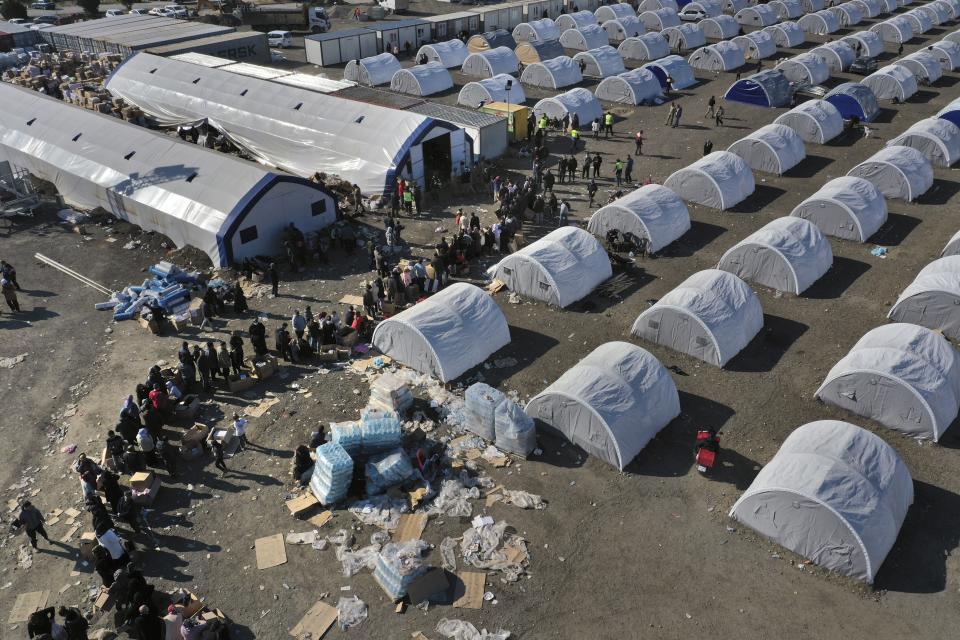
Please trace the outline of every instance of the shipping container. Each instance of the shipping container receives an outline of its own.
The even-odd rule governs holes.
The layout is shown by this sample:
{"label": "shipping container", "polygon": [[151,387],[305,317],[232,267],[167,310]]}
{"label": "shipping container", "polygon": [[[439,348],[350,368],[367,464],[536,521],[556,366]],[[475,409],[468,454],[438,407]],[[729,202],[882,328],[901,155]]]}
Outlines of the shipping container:
{"label": "shipping container", "polygon": [[426,17],[424,19],[431,24],[432,42],[441,42],[452,39],[459,38],[462,33],[466,33],[467,37],[476,33],[480,32],[481,15],[474,11],[465,11]]}
{"label": "shipping container", "polygon": [[377,34],[378,42],[378,53],[397,53],[402,54],[408,52],[412,55],[424,44],[431,42],[431,23],[422,19],[413,19],[409,20],[391,21],[373,23],[365,26],[364,28]]}
{"label": "shipping container", "polygon": [[565,10],[564,4],[564,0],[533,0],[526,3],[525,13],[526,21],[532,21],[546,18],[555,19]]}
{"label": "shipping container", "polygon": [[309,63],[321,66],[330,66],[344,64],[351,60],[364,58],[377,55],[378,51],[378,42],[377,33],[366,29],[350,29],[352,30],[337,31],[325,34],[309,36],[304,38],[306,59]]}
{"label": "shipping container", "polygon": [[481,16],[481,27],[483,31],[492,31],[501,29],[512,32],[513,28],[526,20],[525,15],[526,2],[512,2],[480,8],[476,10]]}
{"label": "shipping container", "polygon": [[265,64],[271,62],[271,57],[266,34],[253,31],[245,31],[226,34],[147,49],[148,52],[167,57],[190,52],[236,61]]}

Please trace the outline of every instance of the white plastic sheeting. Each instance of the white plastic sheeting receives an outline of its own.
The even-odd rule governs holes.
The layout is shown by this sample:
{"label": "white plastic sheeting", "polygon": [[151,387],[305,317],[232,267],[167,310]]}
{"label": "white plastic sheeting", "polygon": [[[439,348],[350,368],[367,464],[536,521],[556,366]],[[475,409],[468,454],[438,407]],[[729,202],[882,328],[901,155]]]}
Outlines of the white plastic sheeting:
{"label": "white plastic sheeting", "polygon": [[615,48],[607,45],[575,54],[574,61],[584,66],[582,72],[585,77],[593,77],[604,78],[622,73],[626,70],[623,60]]}
{"label": "white plastic sheeting", "polygon": [[639,36],[646,33],[647,29],[637,16],[633,16],[604,21],[601,26],[607,34],[608,40],[612,43],[617,43],[621,42],[626,38]]}
{"label": "white plastic sheeting", "polygon": [[344,68],[344,79],[361,84],[371,86],[378,86],[390,83],[395,73],[401,69],[401,65],[397,58],[390,53],[383,53],[375,56],[349,61]]}
{"label": "white plastic sheeting", "polygon": [[639,68],[603,79],[595,90],[596,97],[600,100],[638,106],[642,104],[660,104],[664,98],[661,86],[655,75],[650,70]]}
{"label": "white plastic sheeting", "polygon": [[512,36],[517,43],[522,42],[539,42],[547,40],[554,40],[559,38],[561,34],[561,30],[552,19],[548,18],[518,24],[512,31]]}
{"label": "white plastic sheeting", "polygon": [[888,318],[893,321],[915,324],[941,332],[948,338],[955,341],[960,337],[960,255],[950,255],[933,261],[922,269],[911,284],[907,286],[900,295],[888,314]]}
{"label": "white plastic sheeting", "polygon": [[956,42],[948,40],[941,40],[928,46],[927,50],[937,58],[941,65],[941,68],[945,71],[953,71],[960,67],[960,45]]}
{"label": "white plastic sheeting", "polygon": [[573,29],[567,29],[561,34],[559,40],[561,45],[566,49],[570,49],[580,51],[585,51],[603,46],[608,45],[608,38],[607,33],[598,25],[593,24]]}
{"label": "white plastic sheeting", "polygon": [[618,47],[618,52],[624,60],[637,61],[650,61],[659,59],[670,55],[670,48],[665,38],[660,33],[652,32],[636,37],[628,38],[622,41]]}
{"label": "white plastic sheeting", "polygon": [[800,0],[773,0],[768,4],[775,9],[780,20],[792,20],[804,15],[805,11]]}
{"label": "white plastic sheeting", "polygon": [[863,57],[874,58],[885,52],[885,46],[879,34],[871,31],[859,31],[842,38],[841,41],[846,43],[852,47],[857,57]]}
{"label": "white plastic sheeting", "polygon": [[777,118],[773,123],[787,126],[794,130],[805,143],[823,144],[842,134],[844,123],[841,114],[833,105],[823,100],[810,100],[800,104],[786,113]]}
{"label": "white plastic sheeting", "polygon": [[872,25],[870,30],[879,34],[882,40],[885,42],[896,44],[902,44],[912,39],[914,34],[913,23],[902,15],[892,17],[885,21]]}
{"label": "white plastic sheeting", "polygon": [[815,53],[806,52],[787,59],[776,66],[793,84],[810,84],[815,85],[823,83],[830,77],[830,70],[824,58]]}
{"label": "white plastic sheeting", "polygon": [[667,78],[672,78],[672,89],[679,90],[692,86],[697,83],[692,69],[685,59],[680,56],[674,55],[670,55],[644,64],[641,68],[648,69],[654,73],[660,82],[662,87],[666,87]]}
{"label": "white plastic sheeting", "polygon": [[830,181],[794,208],[790,215],[812,221],[826,235],[862,243],[866,241],[883,226],[888,216],[887,204],[883,195],[874,184],[862,178],[847,176],[843,176]]}
{"label": "white plastic sheeting", "polygon": [[461,67],[469,55],[469,51],[464,43],[459,38],[447,41],[424,45],[419,49],[416,58],[419,59],[421,55],[426,55],[429,62],[436,62],[441,64],[448,69]]}
{"label": "white plastic sheeting", "polygon": [[757,297],[747,284],[733,274],[717,269],[708,269],[694,274],[664,296],[636,319],[631,330],[632,335],[692,356],[710,364],[722,367],[751,341],[763,327],[763,312]]}
{"label": "white plastic sheeting", "polygon": [[645,11],[638,16],[640,21],[648,31],[661,31],[669,27],[679,26],[681,22],[676,11],[669,9],[659,9],[654,11]]}
{"label": "white plastic sheeting", "polygon": [[830,244],[815,224],[798,217],[787,216],[775,219],[732,247],[722,255],[717,268],[731,273],[748,282],[753,282],[776,290],[799,295],[827,273],[832,266],[833,256]]}
{"label": "white plastic sheeting", "polygon": [[696,25],[689,23],[684,23],[678,26],[665,28],[661,33],[667,40],[672,50],[690,50],[702,46],[706,43],[706,38],[704,34]]}
{"label": "white plastic sheeting", "polygon": [[905,67],[918,79],[930,83],[936,82],[942,75],[942,70],[938,57],[926,50],[921,50],[896,60],[893,64]]}
{"label": "white plastic sheeting", "polygon": [[707,45],[695,51],[689,56],[688,61],[691,67],[711,71],[729,71],[745,65],[745,60],[742,49],[731,41],[722,41],[713,44]]}
{"label": "white plastic sheeting", "polygon": [[960,358],[954,348],[942,335],[928,328],[906,323],[893,323],[876,328],[866,333],[828,373],[815,395],[825,403],[841,408],[917,438],[937,441],[957,416],[960,405]]}
{"label": "white plastic sheeting", "polygon": [[806,156],[803,142],[797,133],[790,127],[779,124],[768,124],[754,131],[732,144],[727,150],[744,159],[752,170],[781,175],[801,162]]}
{"label": "white plastic sheeting", "polygon": [[460,71],[465,75],[474,77],[489,78],[501,74],[513,74],[517,72],[519,67],[519,61],[514,51],[505,47],[499,47],[491,50],[470,54],[464,62]]}
{"label": "white plastic sheeting", "polygon": [[950,121],[940,118],[932,117],[917,121],[903,133],[888,142],[887,146],[897,145],[909,147],[921,152],[933,165],[941,167],[950,167],[960,159],[960,129]]}
{"label": "white plastic sheeting", "polygon": [[594,13],[597,22],[602,23],[611,20],[632,17],[636,17],[636,13],[631,5],[627,3],[619,3],[615,4],[599,6]]}
{"label": "white plastic sheeting", "polygon": [[534,63],[526,67],[521,75],[520,81],[528,85],[551,89],[557,89],[577,84],[583,80],[579,66],[571,57],[564,56],[540,62]]}
{"label": "white plastic sheeting", "polygon": [[563,14],[557,17],[555,22],[557,26],[561,31],[597,25],[597,19],[593,12],[581,10],[576,12]]}
{"label": "white plastic sheeting", "polygon": [[603,109],[596,97],[588,90],[584,88],[575,88],[552,97],[540,100],[534,105],[534,114],[538,118],[545,113],[549,119],[555,118],[562,120],[564,116],[569,114],[571,118],[576,114],[580,123],[588,123],[603,116]]}
{"label": "white plastic sheeting", "polygon": [[934,25],[932,20],[928,13],[923,11],[919,7],[901,14],[903,17],[910,21],[914,34],[917,35],[923,34],[932,29]]}
{"label": "white plastic sheeting", "polygon": [[494,300],[486,291],[470,284],[456,282],[427,299],[381,322],[374,331],[373,344],[381,352],[395,360],[422,373],[439,378],[443,382],[454,380],[468,370],[481,363],[496,351],[510,343],[510,333],[506,319]]}
{"label": "white plastic sheeting", "polygon": [[856,58],[856,54],[852,48],[846,43],[839,41],[832,41],[826,43],[811,50],[811,52],[822,57],[826,61],[831,73],[843,72],[847,70]]}
{"label": "white plastic sheeting", "polygon": [[588,232],[580,228],[567,226],[559,228],[508,256],[489,269],[490,276],[503,282],[510,291],[563,308],[586,296],[598,285],[612,276],[612,270],[608,256],[602,244]]}
{"label": "white plastic sheeting", "polygon": [[441,63],[431,62],[424,65],[418,65],[400,70],[394,76],[390,84],[391,90],[411,95],[424,96],[431,95],[452,89],[454,85],[449,71]]}
{"label": "white plastic sheeting", "polygon": [[[486,104],[493,102],[508,102],[512,104],[523,104],[526,100],[525,93],[520,82],[508,74],[499,74],[494,77],[468,83],[462,88],[458,96],[458,104],[473,108],[479,107],[481,103]],[[508,92],[507,87],[508,81],[512,84]]]}
{"label": "white plastic sheeting", "polygon": [[806,40],[806,35],[804,31],[796,22],[788,21],[764,28],[763,31],[769,33],[773,38],[775,45],[780,48],[793,48],[803,44]]}
{"label": "white plastic sheeting", "polygon": [[871,583],[884,560],[894,544],[913,499],[912,479],[907,468],[894,449],[876,435],[846,422],[823,420],[806,424],[792,432],[769,463],[764,467],[730,511],[730,516],[778,544],[829,570]]}
{"label": "white plastic sheeting", "polygon": [[697,23],[699,27],[703,32],[706,38],[717,40],[723,40],[735,37],[740,33],[740,24],[731,16],[727,15],[723,15],[712,18],[706,18]]}
{"label": "white plastic sheeting", "polygon": [[754,192],[755,186],[753,174],[744,160],[735,154],[725,151],[716,151],[669,175],[664,184],[687,202],[692,202],[716,209],[725,210],[741,202]]}
{"label": "white plastic sheeting", "polygon": [[780,19],[775,9],[769,5],[765,4],[758,4],[758,5],[742,9],[736,13],[735,18],[739,24],[746,26],[766,27],[777,23]]}
{"label": "white plastic sheeting", "polygon": [[641,348],[625,342],[609,342],[598,347],[530,401],[524,410],[527,414],[558,431],[571,442],[622,471],[653,437],[680,413],[679,396],[675,385],[667,370],[652,354]]}
{"label": "white plastic sheeting", "polygon": [[933,182],[933,171],[931,163],[921,152],[909,147],[901,146],[887,146],[849,171],[847,175],[864,178],[873,183],[885,197],[913,201],[928,190]]}
{"label": "white plastic sheeting", "polygon": [[896,100],[901,102],[918,92],[918,86],[916,78],[910,70],[901,64],[892,64],[880,68],[875,72],[863,79],[862,84],[868,87],[873,93],[877,99]]}
{"label": "white plastic sheeting", "polygon": [[681,237],[691,228],[689,212],[683,200],[667,187],[655,184],[648,184],[628,193],[622,197],[596,211],[589,220],[587,229],[597,237],[604,238],[609,231],[616,230],[622,234],[629,233],[638,238],[647,238],[649,253],[656,253]]}
{"label": "white plastic sheeting", "polygon": [[745,61],[753,61],[765,59],[776,54],[776,46],[771,35],[762,30],[758,30],[741,36],[736,37],[731,41],[740,48],[744,55]]}
{"label": "white plastic sheeting", "polygon": [[840,20],[841,27],[849,27],[854,26],[862,22],[864,15],[860,6],[853,2],[846,2],[841,4],[832,6],[829,10],[833,12]]}

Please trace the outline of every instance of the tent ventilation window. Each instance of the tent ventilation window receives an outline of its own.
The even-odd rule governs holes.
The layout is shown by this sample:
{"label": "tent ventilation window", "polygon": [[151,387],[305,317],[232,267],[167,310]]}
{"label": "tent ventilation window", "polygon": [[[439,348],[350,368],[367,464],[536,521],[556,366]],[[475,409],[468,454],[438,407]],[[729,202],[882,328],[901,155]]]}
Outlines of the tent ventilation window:
{"label": "tent ventilation window", "polygon": [[244,244],[254,241],[258,238],[258,232],[256,226],[252,226],[240,230],[239,234],[241,243]]}
{"label": "tent ventilation window", "polygon": [[550,289],[550,287],[549,283],[542,282],[538,282],[539,286],[541,290],[546,291]]}
{"label": "tent ventilation window", "polygon": [[241,96],[245,96],[247,94],[248,90],[249,89],[244,89],[240,94]]}
{"label": "tent ventilation window", "polygon": [[150,69],[149,74],[155,74],[158,69],[156,68],[155,68],[151,70]]}
{"label": "tent ventilation window", "polygon": [[301,103],[298,103],[294,108],[294,110],[298,110],[298,112],[303,105],[302,101]]}
{"label": "tent ventilation window", "polygon": [[198,84],[201,79],[201,78],[198,77],[191,82],[194,84]]}
{"label": "tent ventilation window", "polygon": [[36,118],[33,118],[26,122],[27,126],[32,126],[36,120]]}
{"label": "tent ventilation window", "polygon": [[198,174],[195,172],[188,176],[185,181],[188,183],[192,183],[192,181],[196,178]]}
{"label": "tent ventilation window", "polygon": [[512,275],[513,271],[513,270],[507,267],[502,267],[502,269],[505,275]]}
{"label": "tent ventilation window", "polygon": [[365,117],[366,116],[361,116],[355,120],[355,123],[359,124],[362,123]]}
{"label": "tent ventilation window", "polygon": [[124,157],[125,160],[129,160],[134,156],[136,152],[134,151],[132,151],[127,154]]}
{"label": "tent ventilation window", "polygon": [[312,203],[311,208],[311,212],[312,216],[323,215],[327,210],[327,201],[322,199]]}
{"label": "tent ventilation window", "polygon": [[82,135],[82,133],[77,133],[72,139],[73,142],[77,142],[80,138]]}

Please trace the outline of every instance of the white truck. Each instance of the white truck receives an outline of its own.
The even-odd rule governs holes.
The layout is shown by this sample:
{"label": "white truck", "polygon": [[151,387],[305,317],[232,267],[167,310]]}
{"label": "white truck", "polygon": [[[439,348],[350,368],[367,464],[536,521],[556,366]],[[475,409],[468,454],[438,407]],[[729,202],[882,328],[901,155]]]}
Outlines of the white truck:
{"label": "white truck", "polygon": [[284,28],[294,31],[309,31],[313,33],[322,33],[328,31],[330,27],[330,22],[324,7],[297,3],[258,5],[244,3],[236,8],[233,12],[233,16],[241,23],[261,30],[265,29],[270,30]]}

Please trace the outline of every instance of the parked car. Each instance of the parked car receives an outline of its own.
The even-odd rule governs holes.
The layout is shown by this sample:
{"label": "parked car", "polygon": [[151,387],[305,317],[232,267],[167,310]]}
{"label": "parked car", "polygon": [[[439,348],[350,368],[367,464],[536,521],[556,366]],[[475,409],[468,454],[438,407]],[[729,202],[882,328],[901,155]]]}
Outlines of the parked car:
{"label": "parked car", "polygon": [[163,6],[163,8],[174,13],[174,17],[183,19],[187,19],[189,17],[189,13],[186,7],[182,5],[176,4],[171,4]]}
{"label": "parked car", "polygon": [[878,69],[878,64],[876,58],[858,57],[854,61],[849,68],[849,72],[865,76],[871,74]]}
{"label": "parked car", "polygon": [[689,7],[689,6],[682,9],[678,14],[679,18],[683,21],[694,22],[699,21],[707,17],[707,13],[703,9],[696,7]]}
{"label": "parked car", "polygon": [[54,26],[62,23],[59,17],[55,15],[45,15],[41,16],[38,16],[33,19],[33,26],[42,25],[47,25]]}
{"label": "parked car", "polygon": [[174,12],[168,9],[160,7],[156,7],[149,10],[149,15],[159,16],[162,17],[175,18],[176,16]]}
{"label": "parked car", "polygon": [[131,9],[128,15],[148,15],[149,11],[145,9]]}
{"label": "parked car", "polygon": [[31,9],[38,10],[55,10],[56,6],[54,2],[40,1],[36,2],[33,2],[30,6]]}
{"label": "parked car", "polygon": [[293,34],[289,31],[277,30],[268,32],[267,36],[268,38],[268,43],[269,47],[286,48],[293,46]]}
{"label": "parked car", "polygon": [[13,18],[7,21],[12,24],[16,24],[27,27],[31,24],[32,20],[28,18],[24,19],[25,18]]}
{"label": "parked car", "polygon": [[105,11],[105,17],[116,17],[124,15],[126,13],[122,10],[113,9]]}

